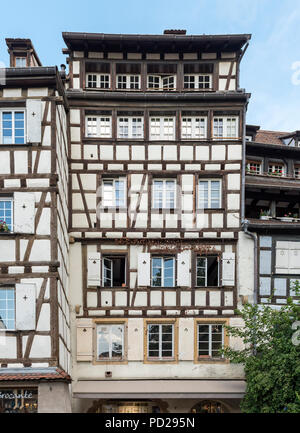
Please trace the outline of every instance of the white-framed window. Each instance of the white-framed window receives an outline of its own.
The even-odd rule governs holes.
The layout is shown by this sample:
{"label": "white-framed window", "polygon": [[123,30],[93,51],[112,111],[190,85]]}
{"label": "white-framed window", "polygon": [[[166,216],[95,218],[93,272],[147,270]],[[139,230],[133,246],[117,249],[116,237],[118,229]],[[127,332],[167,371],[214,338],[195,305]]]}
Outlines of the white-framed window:
{"label": "white-framed window", "polygon": [[153,209],[175,209],[176,203],[176,181],[173,179],[153,179]]}
{"label": "white-framed window", "polygon": [[246,135],[245,138],[246,141],[249,142],[253,141],[252,138],[252,136],[250,135]]}
{"label": "white-framed window", "polygon": [[238,118],[237,116],[233,117],[232,116],[228,117],[219,117],[219,116],[213,118],[213,138],[216,139],[227,139],[238,138]]}
{"label": "white-framed window", "polygon": [[207,118],[205,117],[189,117],[183,116],[181,122],[181,138],[184,139],[203,139],[207,138]]}
{"label": "white-framed window", "polygon": [[112,120],[111,116],[94,116],[88,115],[90,116],[86,116],[86,137],[112,138]]}
{"label": "white-framed window", "polygon": [[197,256],[196,263],[196,287],[219,287],[219,256]]}
{"label": "white-framed window", "polygon": [[118,178],[114,179],[103,179],[102,190],[102,207],[125,207],[126,203],[126,199],[125,190],[126,182],[125,178]]}
{"label": "white-framed window", "polygon": [[86,75],[86,80],[87,88],[91,88],[108,89],[110,88],[110,74],[109,74],[89,73],[87,74]]}
{"label": "white-framed window", "polygon": [[176,90],[176,75],[161,76],[159,75],[148,75],[147,80],[147,85],[148,89],[155,90]]}
{"label": "white-framed window", "polygon": [[261,174],[261,163],[259,162],[247,162],[246,168],[246,172],[252,174]]}
{"label": "white-framed window", "polygon": [[175,287],[175,257],[169,256],[162,257],[158,257],[154,256],[152,259],[152,287]]}
{"label": "white-framed window", "polygon": [[126,284],[126,256],[103,256],[102,259],[102,267],[103,287],[124,287]]}
{"label": "white-framed window", "polygon": [[147,355],[148,359],[158,359],[156,360],[170,359],[174,358],[174,324],[168,323],[164,324],[160,323],[153,323],[147,325]]}
{"label": "white-framed window", "polygon": [[11,198],[0,198],[0,231],[6,232],[4,231],[12,232],[13,230],[13,199]]}
{"label": "white-framed window", "polygon": [[203,323],[197,323],[197,352],[199,358],[223,358],[223,354],[220,354],[220,349],[224,348],[224,327],[222,324],[214,323],[209,324]]}
{"label": "white-framed window", "polygon": [[268,166],[268,174],[279,176],[284,176],[285,174],[284,165],[279,163],[270,163]]}
{"label": "white-framed window", "polygon": [[187,89],[198,89],[203,90],[208,89],[212,89],[212,74],[184,74],[184,88]]}
{"label": "white-framed window", "polygon": [[125,326],[123,323],[109,324],[103,324],[97,324],[97,360],[115,360],[115,361],[124,359],[124,338]]}
{"label": "white-framed window", "polygon": [[149,124],[150,132],[150,140],[175,140],[175,117],[150,117],[150,126]]}
{"label": "white-framed window", "polygon": [[15,329],[15,288],[11,287],[0,287],[0,329],[13,330]]}
{"label": "white-framed window", "polygon": [[221,208],[221,180],[213,179],[206,180],[200,179],[198,187],[198,208],[203,209],[216,209]]}
{"label": "white-framed window", "polygon": [[123,89],[136,90],[141,88],[141,79],[140,75],[117,75],[117,89]]}
{"label": "white-framed window", "polygon": [[0,110],[0,140],[1,144],[25,144],[25,110],[14,109],[16,110]]}
{"label": "white-framed window", "polygon": [[136,139],[143,138],[144,136],[144,127],[143,129],[144,118],[142,117],[125,117],[121,116],[123,117],[118,117],[118,138],[125,138]]}
{"label": "white-framed window", "polygon": [[16,57],[15,60],[15,67],[26,67],[26,57]]}
{"label": "white-framed window", "polygon": [[300,165],[295,165],[294,170],[294,177],[300,179]]}

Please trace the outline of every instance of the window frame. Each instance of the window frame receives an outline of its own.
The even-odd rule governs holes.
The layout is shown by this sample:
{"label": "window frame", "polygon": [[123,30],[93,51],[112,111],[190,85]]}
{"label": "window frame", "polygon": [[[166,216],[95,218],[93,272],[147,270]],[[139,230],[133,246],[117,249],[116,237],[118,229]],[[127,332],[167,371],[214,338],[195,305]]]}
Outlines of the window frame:
{"label": "window frame", "polygon": [[[144,364],[156,364],[161,363],[166,364],[164,363],[174,364],[178,363],[178,319],[164,319],[148,318],[144,320]],[[152,325],[151,324],[155,325],[159,324],[164,325],[173,325],[173,358],[154,358],[148,357],[148,325]]]}
{"label": "window frame", "polygon": [[[184,140],[190,141],[191,140],[206,140],[207,138],[207,116],[182,116],[181,119],[181,126],[180,131],[181,135],[181,139]],[[201,130],[202,126],[201,123],[204,119],[204,134],[202,137],[200,134],[196,134],[196,128],[199,128]],[[190,127],[191,129],[191,137],[185,136],[186,134],[183,133],[184,128],[188,128]],[[191,126],[186,126],[183,124],[185,119],[187,121],[189,118],[191,122]],[[198,127],[196,125],[196,121],[199,120],[200,122],[200,126]]]}
{"label": "window frame", "polygon": [[[94,139],[92,138],[97,138],[108,139],[112,138],[112,115],[106,115],[108,116],[102,115],[86,115],[85,118],[85,138]],[[96,134],[88,135],[89,133],[89,127],[92,128],[96,128]],[[109,128],[109,134],[107,133],[101,133],[101,128]],[[89,122],[90,118],[93,122],[96,122],[96,125],[89,126],[88,122]],[[105,122],[105,123],[109,123],[109,125],[101,124]],[[109,120],[109,122],[106,121]]]}
{"label": "window frame", "polygon": [[[151,280],[150,282],[151,284],[151,288],[157,288],[155,287],[162,288],[172,288],[176,287],[176,256],[174,255],[151,255],[151,265],[150,263],[151,269],[150,268],[151,273],[151,277],[150,275]],[[153,285],[153,259],[161,259],[161,268],[160,266],[161,272],[161,283],[165,282],[165,276],[164,271],[165,273],[165,260],[169,260],[172,259],[173,261],[173,285],[171,286],[160,285],[160,286],[156,285]]]}
{"label": "window frame", "polygon": [[[104,319],[98,318],[100,319],[94,319],[93,322],[94,327],[93,348],[94,355],[93,358],[93,365],[103,365],[104,363],[121,364],[128,364],[128,320],[126,317],[125,319],[121,318],[120,319],[114,318],[110,318]],[[97,329],[98,325],[100,326],[119,325],[124,325],[123,336],[123,359],[114,359],[106,358],[102,360],[98,360],[98,333]]]}
{"label": "window frame", "polygon": [[[149,141],[174,141],[176,138],[176,117],[174,116],[149,116]],[[168,134],[166,134],[164,128],[166,127],[170,128],[171,127],[165,125],[166,121],[169,123],[172,118],[173,128],[173,133],[172,135]],[[159,128],[159,136],[157,139],[157,134],[153,134],[152,129],[153,128]],[[159,123],[159,125],[153,125],[152,122]]]}
{"label": "window frame", "polygon": [[[18,68],[27,67],[27,57],[25,56],[16,56],[15,59],[15,67]],[[20,65],[17,64],[20,59],[22,59],[22,63],[24,64]]]}
{"label": "window frame", "polygon": [[[117,74],[116,77],[116,89],[119,90],[130,90],[132,91],[141,89],[141,74]],[[131,79],[132,77],[136,78],[137,76],[138,80],[138,86],[137,88],[133,87],[132,89],[131,84]],[[126,80],[125,87],[119,87],[119,78],[121,77],[126,77]]]}
{"label": "window frame", "polygon": [[[16,290],[15,286],[1,286],[0,288],[0,292],[4,291],[8,292],[9,291],[13,291],[13,296],[14,308],[12,309],[8,309],[7,307],[7,303],[9,299],[7,297],[7,293],[5,298],[6,304],[6,309],[4,310],[3,311],[5,311],[7,316],[7,312],[13,310],[14,314],[14,315],[13,319],[6,319],[10,321],[14,320],[14,327],[12,328],[3,328],[3,330],[0,326],[0,330],[4,332],[9,331],[15,331],[16,329]],[[1,315],[1,320],[3,324],[5,323]],[[3,309],[0,309],[1,312],[2,310]]]}
{"label": "window frame", "polygon": [[[10,108],[6,109],[4,108],[0,108],[0,146],[16,146],[25,145],[27,142],[26,113],[26,109],[21,107],[19,108]],[[10,128],[3,128],[3,114],[6,113],[11,113],[12,115],[12,127]],[[17,113],[23,113],[23,121],[24,123],[23,128],[16,128],[15,125],[16,120],[15,119],[15,114]],[[11,129],[12,131],[12,143],[4,143],[4,139],[3,132],[4,129]],[[24,138],[23,143],[16,143],[16,129],[23,129],[24,131]]]}
{"label": "window frame", "polygon": [[[184,91],[191,91],[198,90],[202,91],[213,90],[213,74],[206,73],[202,73],[200,74],[184,74],[183,77],[183,85]],[[203,77],[209,77],[209,87],[200,87],[200,78]],[[185,78],[187,77],[193,77],[194,79],[194,87],[185,87]]]}
{"label": "window frame", "polygon": [[[153,74],[149,73],[151,74],[147,74],[147,90],[152,91],[176,91],[177,89],[177,74],[162,74],[164,75],[157,74]],[[151,78],[158,80],[158,87],[150,87],[149,83],[150,79]],[[168,80],[172,78],[173,79],[173,83],[174,87],[166,86],[165,87],[164,80]]]}
{"label": "window frame", "polygon": [[[239,117],[238,115],[216,116],[214,114],[212,122],[212,136],[213,140],[238,140],[239,138]],[[229,136],[225,135],[228,131],[228,127],[232,127],[233,126],[229,126],[228,121],[233,121],[231,120],[235,119],[235,136]],[[222,133],[223,131],[222,136],[218,135],[215,135],[215,119],[219,121],[222,120]],[[221,126],[218,124],[216,128],[220,130]]]}
{"label": "window frame", "polygon": [[[279,176],[279,174],[276,176],[281,177],[285,177],[286,175],[286,168],[284,163],[278,162],[269,162],[268,165],[268,172],[267,172],[270,176],[274,175],[276,170],[274,169],[277,167],[281,169],[281,173]],[[270,167],[271,169],[273,171],[270,171]]]}
{"label": "window frame", "polygon": [[[126,177],[120,177],[118,178],[102,178],[101,189],[101,208],[112,208],[110,209],[119,208],[126,208],[127,204],[127,181]],[[105,182],[112,182],[112,205],[104,205],[104,193],[105,195],[104,186]],[[116,204],[116,187],[114,183],[122,181],[123,181],[124,186],[123,191],[124,189],[124,200],[123,204]]]}
{"label": "window frame", "polygon": [[[166,210],[174,210],[176,209],[177,201],[176,193],[177,181],[176,179],[168,178],[154,178],[152,181],[152,189],[151,187],[152,193],[152,210],[157,210],[161,209]],[[155,183],[157,182],[161,182],[163,183],[162,190],[162,207],[159,207],[155,205]],[[172,182],[174,186],[173,192],[174,194],[174,207],[167,207],[167,182]]]}
{"label": "window frame", "polygon": [[[9,201],[11,204],[11,228],[9,232],[2,232],[6,234],[9,233],[13,233],[14,231],[14,198],[12,197],[0,197],[0,202],[4,201],[5,202]],[[0,219],[2,219],[1,216]],[[6,223],[5,219],[4,220]]]}
{"label": "window frame", "polygon": [[[222,209],[222,190],[223,184],[222,179],[218,178],[208,178],[210,179],[204,178],[200,178],[199,176],[198,180],[197,193],[197,209],[205,209],[203,210],[210,209]],[[219,183],[219,207],[211,207],[211,203],[212,199],[211,194],[211,183],[218,181]],[[200,183],[202,182],[208,182],[208,192],[207,196],[208,198],[207,203],[208,201],[208,207],[200,207]]]}
{"label": "window frame", "polygon": [[294,176],[296,179],[300,179],[300,164],[295,164],[294,167]]}
{"label": "window frame", "polygon": [[[107,73],[89,72],[87,72],[86,75],[86,88],[89,89],[95,89],[106,90],[111,89],[111,74]],[[89,79],[89,76],[96,76],[96,86],[90,86],[88,85],[92,80]],[[102,81],[101,77],[108,77],[108,86],[107,88],[104,84],[103,86],[101,85]],[[104,83],[105,85],[105,81],[104,79]]]}
{"label": "window frame", "polygon": [[[246,174],[251,174],[258,175],[262,174],[262,161],[248,161],[250,160],[246,161]],[[252,173],[250,172],[251,166],[258,166],[259,170],[258,172],[256,169],[255,167],[255,173]]]}
{"label": "window frame", "polygon": [[[195,266],[195,287],[198,288],[208,288],[206,287],[218,288],[222,287],[220,283],[221,283],[221,258],[220,254],[216,254],[204,255],[196,254],[195,257],[196,261]],[[215,257],[217,258],[218,268],[218,285],[216,286],[210,286],[207,284],[208,276],[207,263],[208,265],[208,257]],[[198,276],[197,277],[198,265],[198,259],[201,259],[199,258],[205,259],[205,284],[204,286],[200,286],[197,284],[197,280]]]}
{"label": "window frame", "polygon": [[217,318],[202,318],[204,319],[195,318],[194,321],[194,363],[220,363],[224,364],[224,363],[228,364],[231,362],[223,356],[224,357],[217,357],[219,358],[207,356],[200,357],[198,350],[199,337],[198,326],[201,325],[223,325],[222,332],[223,330],[222,343],[222,347],[225,348],[229,346],[229,336],[224,325],[229,326],[229,319]]}
{"label": "window frame", "polygon": [[[128,278],[127,273],[128,255],[126,254],[109,253],[109,251],[106,253],[101,255],[101,287],[104,288],[116,288],[123,289],[128,287],[127,282]],[[124,277],[125,283],[124,281],[125,286],[114,286],[113,283],[114,278],[113,277],[113,258],[120,258],[124,259],[125,263],[124,272]],[[109,286],[105,285],[104,282],[105,278],[104,277],[104,272],[105,268],[104,264],[104,260],[109,260],[111,263],[111,276],[110,281],[111,279],[111,285]]]}
{"label": "window frame", "polygon": [[[144,117],[142,116],[118,116],[117,119],[117,137],[118,139],[127,140],[143,140],[144,138]],[[120,126],[121,120],[122,119],[128,119],[128,136],[126,137],[121,137],[120,130],[121,124]],[[141,135],[135,137],[133,134],[134,120],[137,120],[135,119],[140,119],[141,123]]]}

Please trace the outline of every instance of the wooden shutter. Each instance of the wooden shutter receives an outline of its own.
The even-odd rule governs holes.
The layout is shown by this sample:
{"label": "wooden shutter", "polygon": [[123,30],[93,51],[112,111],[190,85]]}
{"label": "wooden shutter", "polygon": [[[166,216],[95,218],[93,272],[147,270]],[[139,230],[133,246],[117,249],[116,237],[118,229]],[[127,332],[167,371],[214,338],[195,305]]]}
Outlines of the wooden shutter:
{"label": "wooden shutter", "polygon": [[27,121],[27,143],[41,143],[41,101],[34,99],[27,99],[26,101],[27,117],[26,115]]}
{"label": "wooden shutter", "polygon": [[289,274],[300,274],[300,242],[289,242]]}
{"label": "wooden shutter", "polygon": [[150,253],[139,253],[138,256],[138,286],[150,286],[151,273],[150,266],[151,259],[150,257]]}
{"label": "wooden shutter", "polygon": [[21,233],[34,234],[35,230],[35,195],[32,193],[24,193],[19,192],[14,194],[14,232]]}
{"label": "wooden shutter", "polygon": [[190,287],[191,285],[191,276],[190,272],[191,262],[191,250],[185,250],[180,253],[178,253],[177,258],[177,286],[186,287]]}
{"label": "wooden shutter", "polygon": [[96,252],[94,253],[89,253],[88,258],[88,286],[100,286],[101,284],[101,254]]}
{"label": "wooden shutter", "polygon": [[36,288],[35,284],[16,284],[16,330],[35,330],[36,326]]}
{"label": "wooden shutter", "polygon": [[276,244],[276,253],[275,272],[278,274],[288,274],[289,272],[289,242],[285,241],[277,241]]}
{"label": "wooden shutter", "polygon": [[77,323],[77,361],[92,361],[93,357],[93,324],[92,320],[81,319]]}
{"label": "wooden shutter", "polygon": [[223,253],[222,256],[222,285],[225,286],[234,286],[235,284],[235,253]]}

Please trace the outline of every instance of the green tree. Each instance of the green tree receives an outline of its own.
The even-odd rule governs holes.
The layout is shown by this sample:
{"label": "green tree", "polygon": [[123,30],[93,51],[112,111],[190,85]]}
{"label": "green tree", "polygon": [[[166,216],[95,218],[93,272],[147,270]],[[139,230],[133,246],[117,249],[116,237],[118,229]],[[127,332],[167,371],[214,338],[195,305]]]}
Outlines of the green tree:
{"label": "green tree", "polygon": [[[244,349],[238,350],[228,347],[223,350],[224,356],[232,362],[244,364],[246,383],[246,391],[245,396],[241,403],[241,410],[245,413],[279,413],[283,412],[300,413],[300,334],[296,331],[300,329],[300,303],[288,297],[287,304],[279,309],[266,305],[256,305],[246,304],[237,312],[244,321],[245,326],[241,328],[226,326],[227,332],[230,336],[241,338],[244,344]],[[300,294],[300,286],[297,280],[294,285],[295,294],[298,298]]]}

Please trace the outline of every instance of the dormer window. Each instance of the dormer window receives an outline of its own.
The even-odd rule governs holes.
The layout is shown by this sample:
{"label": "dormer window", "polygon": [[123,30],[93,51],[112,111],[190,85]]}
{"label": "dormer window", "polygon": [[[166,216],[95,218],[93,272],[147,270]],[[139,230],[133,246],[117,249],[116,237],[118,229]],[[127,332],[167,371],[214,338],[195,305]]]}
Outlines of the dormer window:
{"label": "dormer window", "polygon": [[285,175],[284,170],[284,165],[279,163],[270,163],[268,167],[268,173],[269,175],[278,176],[280,177]]}
{"label": "dormer window", "polygon": [[147,68],[147,88],[150,90],[164,91],[167,90],[176,90],[176,78],[177,66],[174,64],[149,64]]}
{"label": "dormer window", "polygon": [[121,89],[136,90],[140,89],[141,85],[140,75],[117,75],[117,89]]}
{"label": "dormer window", "polygon": [[110,75],[108,74],[98,74],[94,73],[96,74],[87,74],[87,78],[86,76],[87,82],[87,87],[90,88],[109,89],[110,87]]}
{"label": "dormer window", "polygon": [[212,89],[212,75],[210,74],[197,74],[189,75],[191,74],[187,75],[184,75],[184,88],[192,90],[192,89],[199,90]]}
{"label": "dormer window", "polygon": [[27,60],[26,57],[16,57],[15,60],[15,67],[25,67],[27,66],[26,61]]}

